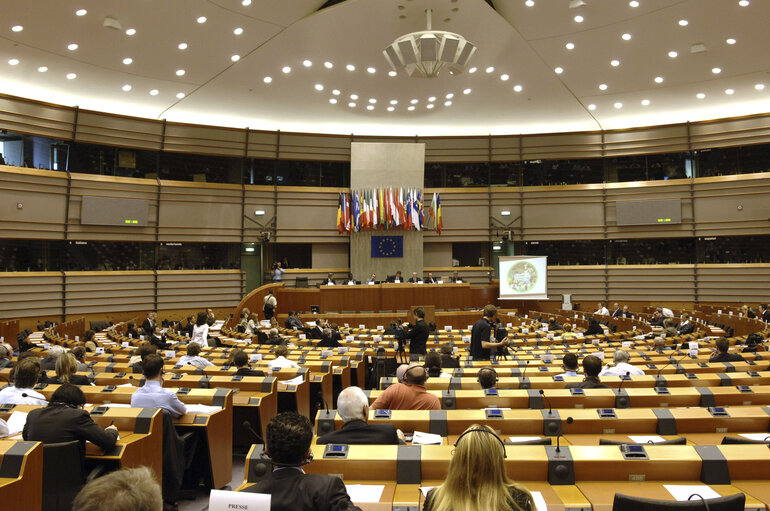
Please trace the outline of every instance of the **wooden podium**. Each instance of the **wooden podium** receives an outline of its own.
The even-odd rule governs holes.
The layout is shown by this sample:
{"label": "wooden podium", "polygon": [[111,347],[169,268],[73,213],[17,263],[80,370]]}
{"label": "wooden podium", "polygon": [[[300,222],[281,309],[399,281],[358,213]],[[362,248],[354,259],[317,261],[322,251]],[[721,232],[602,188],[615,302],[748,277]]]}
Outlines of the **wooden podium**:
{"label": "wooden podium", "polygon": [[415,318],[414,311],[417,307],[421,307],[424,309],[425,315],[424,319],[426,323],[435,322],[435,305],[414,305],[410,307],[407,318],[410,324],[415,324],[416,320]]}

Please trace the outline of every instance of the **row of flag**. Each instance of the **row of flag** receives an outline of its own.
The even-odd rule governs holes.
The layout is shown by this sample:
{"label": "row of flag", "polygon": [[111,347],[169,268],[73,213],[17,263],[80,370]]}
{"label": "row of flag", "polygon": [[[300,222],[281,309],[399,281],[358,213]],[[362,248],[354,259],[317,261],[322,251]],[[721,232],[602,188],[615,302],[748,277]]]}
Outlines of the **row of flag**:
{"label": "row of flag", "polygon": [[[337,216],[337,227],[340,234],[370,230],[413,230],[420,231],[426,228],[424,221],[425,208],[423,204],[422,191],[413,189],[393,188],[381,188],[379,189],[351,190],[350,192],[340,192]],[[427,212],[429,217],[429,223],[439,235],[443,226],[439,193],[434,193],[433,198]]]}

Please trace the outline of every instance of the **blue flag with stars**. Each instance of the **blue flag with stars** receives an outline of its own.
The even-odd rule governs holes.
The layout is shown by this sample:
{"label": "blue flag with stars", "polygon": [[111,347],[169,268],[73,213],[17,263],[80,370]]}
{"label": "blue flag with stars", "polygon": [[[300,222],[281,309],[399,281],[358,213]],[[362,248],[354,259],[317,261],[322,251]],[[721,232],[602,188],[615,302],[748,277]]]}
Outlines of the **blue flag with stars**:
{"label": "blue flag with stars", "polygon": [[403,257],[403,236],[389,235],[391,236],[372,236],[371,247],[371,258],[377,258],[396,257],[400,258]]}

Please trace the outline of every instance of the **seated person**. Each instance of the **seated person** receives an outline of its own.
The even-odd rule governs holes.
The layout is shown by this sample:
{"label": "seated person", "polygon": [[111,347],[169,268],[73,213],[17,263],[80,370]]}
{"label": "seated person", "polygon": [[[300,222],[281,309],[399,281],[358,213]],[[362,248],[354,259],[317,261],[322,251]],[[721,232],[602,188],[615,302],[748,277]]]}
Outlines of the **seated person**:
{"label": "seated person", "polygon": [[749,353],[755,353],[759,351],[766,351],[762,343],[762,336],[757,333],[752,333],[747,336],[746,343],[746,347],[742,349],[742,352]]}
{"label": "seated person", "polygon": [[45,443],[58,443],[78,440],[81,444],[81,452],[85,453],[85,442],[89,441],[105,450],[109,450],[115,445],[118,438],[118,429],[112,424],[105,429],[95,423],[88,412],[82,408],[86,403],[86,398],[81,389],[74,385],[66,383],[60,386],[52,395],[50,403],[45,408],[37,408],[29,412],[22,434],[25,441],[39,441]]}
{"label": "seated person", "polygon": [[653,350],[659,353],[663,353],[666,347],[665,344],[665,339],[662,337],[655,337],[653,341]]}
{"label": "seated person", "polygon": [[631,318],[632,315],[629,309],[628,305],[624,305],[622,309],[621,317]]}
{"label": "seated person", "polygon": [[440,346],[440,350],[441,364],[442,368],[460,368],[459,357],[456,358],[452,356],[453,354],[453,347],[448,343],[444,343]]}
{"label": "seated person", "polygon": [[431,284],[436,283],[436,279],[434,279],[432,272],[429,272],[427,277],[425,277],[423,278],[423,282],[426,284]]}
{"label": "seated person", "polygon": [[185,405],[180,401],[174,391],[162,388],[163,382],[163,372],[164,360],[158,355],[153,353],[146,356],[143,361],[143,372],[145,379],[145,384],[137,389],[131,397],[131,407],[154,408],[161,408],[167,410],[175,419],[185,414],[187,410]]}
{"label": "seated person", "polygon": [[352,386],[344,389],[339,395],[337,403],[337,412],[345,423],[342,428],[327,434],[317,439],[316,444],[395,444],[404,443],[404,437],[402,432],[389,423],[379,424],[368,424],[369,409],[368,398],[358,386]]}
{"label": "seated person", "polygon": [[424,367],[427,371],[429,377],[450,377],[453,375],[446,373],[442,372],[441,358],[440,354],[434,351],[428,351],[425,357]]}
{"label": "seated person", "polygon": [[351,501],[342,480],[334,476],[315,474],[305,474],[301,467],[308,463],[311,453],[311,445],[313,437],[313,428],[308,418],[293,412],[284,412],[272,418],[267,424],[265,440],[265,453],[276,465],[271,477],[243,490],[245,492],[271,494],[271,511],[335,511],[360,510]]}
{"label": "seated person", "polygon": [[372,273],[368,280],[367,278],[366,284],[374,284],[378,283],[376,279],[376,274],[374,273]]}
{"label": "seated person", "polygon": [[274,351],[276,358],[269,361],[269,365],[271,369],[292,368],[299,368],[298,364],[286,358],[289,353],[288,347],[282,344],[276,347]]}
{"label": "seated person", "polygon": [[139,339],[140,335],[138,331],[134,322],[128,322],[127,325],[127,329],[125,333],[125,337],[128,337],[134,339]]}
{"label": "seated person", "polygon": [[663,322],[664,331],[661,335],[666,338],[670,337],[674,337],[680,334],[677,329],[673,320],[667,317]]}
{"label": "seated person", "polygon": [[395,275],[386,279],[388,282],[395,283],[403,283],[404,281],[403,277],[402,276],[401,271],[396,271]]}
{"label": "seated person", "polygon": [[423,507],[423,511],[440,511],[449,509],[511,511],[535,511],[535,504],[529,491],[523,486],[510,480],[507,475],[505,463],[505,445],[490,426],[474,424],[462,433],[455,444],[454,452],[449,463],[446,479],[440,486],[429,491]]}
{"label": "seated person", "polygon": [[404,375],[407,369],[410,367],[409,364],[401,364],[397,367],[396,372],[396,374],[397,382],[402,384],[406,383],[404,381]]}
{"label": "seated person", "polygon": [[250,376],[265,377],[264,371],[251,369],[249,362],[249,356],[243,349],[236,349],[231,355],[231,364],[237,368],[236,375],[243,376]]}
{"label": "seated person", "polygon": [[179,333],[184,335],[187,337],[191,338],[193,333],[193,328],[195,324],[195,315],[189,315],[186,319],[187,323],[179,328]]}
{"label": "seated person", "polygon": [[50,348],[48,356],[47,356],[40,361],[42,371],[54,371],[56,367],[56,363],[59,357],[65,353],[65,349],[61,346],[55,345]]}
{"label": "seated person", "polygon": [[177,365],[182,366],[189,365],[201,368],[209,367],[214,365],[212,362],[205,358],[200,356],[201,346],[196,343],[188,343],[186,354],[178,359]]}
{"label": "seated person", "polygon": [[441,403],[436,395],[428,393],[424,385],[428,378],[428,373],[419,363],[411,363],[404,374],[404,384],[399,383],[389,386],[375,401],[372,405],[372,409],[411,410],[441,410]]}
{"label": "seated person", "polygon": [[614,352],[612,364],[607,364],[601,372],[599,376],[622,376],[627,374],[632,375],[645,375],[644,371],[628,363],[630,358],[628,352],[622,349],[619,349]]}
{"label": "seated person", "polygon": [[437,329],[437,326],[435,322],[430,322],[428,323],[429,335],[438,335],[439,333]]}
{"label": "seated person", "polygon": [[453,275],[449,278],[449,282],[452,283],[462,283],[463,279],[460,277],[458,272],[454,271]]}
{"label": "seated person", "polygon": [[0,404],[14,404],[43,405],[47,404],[46,398],[32,388],[37,384],[41,369],[40,359],[33,354],[19,359],[13,370],[14,374],[13,386],[10,385],[0,390]]}
{"label": "seated person", "polygon": [[277,328],[272,328],[269,330],[267,344],[274,345],[279,345],[284,343],[283,338],[281,338],[279,332]]}
{"label": "seated person", "polygon": [[728,353],[730,345],[729,340],[724,337],[716,340],[716,351],[713,352],[708,362],[735,362],[746,361],[740,354],[734,353]]}
{"label": "seated person", "polygon": [[333,273],[329,272],[331,273],[328,273],[327,277],[323,282],[322,280],[322,285],[333,285],[337,284],[335,282]]}
{"label": "seated person", "polygon": [[255,312],[250,314],[250,317],[246,325],[245,329],[245,333],[249,335],[257,335],[259,331],[260,322],[259,318],[258,313]]}
{"label": "seated person", "polygon": [[285,322],[285,327],[288,329],[293,329],[300,330],[305,328],[305,326],[302,322],[299,316],[299,313],[292,310],[288,312],[287,318]]}
{"label": "seated person", "polygon": [[571,377],[578,376],[578,360],[576,355],[572,353],[568,353],[563,356],[562,362],[562,366],[565,371],[561,376],[564,377]]}
{"label": "seated person", "polygon": [[307,337],[311,339],[323,339],[323,330],[328,327],[328,322],[322,318],[317,318],[315,324],[311,329],[310,327]]}
{"label": "seated person", "polygon": [[91,368],[87,365],[86,360],[86,349],[82,346],[75,346],[70,352],[75,358],[77,362],[77,372],[92,372]]}
{"label": "seated person", "polygon": [[650,320],[649,323],[652,326],[662,327],[664,323],[665,319],[662,314],[659,310],[655,310],[657,311],[654,311]]}
{"label": "seated person", "polygon": [[132,369],[134,373],[143,373],[143,362],[146,356],[150,354],[157,354],[157,347],[154,345],[148,343],[141,346],[137,349],[129,360],[129,364]]}
{"label": "seated person", "polygon": [[353,273],[349,273],[348,277],[345,282],[346,285],[354,285],[359,283],[360,282],[356,281],[352,274]]}
{"label": "seated person", "polygon": [[341,346],[340,344],[334,336],[331,328],[327,327],[323,329],[321,342],[316,346],[326,348],[335,348]]}
{"label": "seated person", "polygon": [[593,336],[604,335],[604,331],[596,318],[589,318],[588,323],[589,323],[588,327],[584,333],[584,336]]}
{"label": "seated person", "polygon": [[610,313],[608,309],[600,302],[597,305],[597,309],[594,313],[594,314],[601,315],[609,315]]}
{"label": "seated person", "polygon": [[73,503],[73,509],[80,511],[159,511],[163,509],[162,493],[159,485],[152,470],[145,466],[134,468],[127,468],[115,471],[90,481],[78,493]]}
{"label": "seated person", "polygon": [[561,339],[566,341],[571,340],[577,339],[579,337],[572,329],[572,324],[566,322],[563,326],[563,331],[561,334]]}
{"label": "seated person", "polygon": [[412,276],[408,281],[410,283],[416,283],[421,282],[421,279],[418,277],[416,272],[414,272],[413,271]]}
{"label": "seated person", "polygon": [[12,350],[8,349],[7,345],[3,344],[0,347],[0,369],[8,368],[13,366],[13,363],[11,359],[12,354]]}
{"label": "seated person", "polygon": [[491,389],[495,388],[498,381],[498,375],[494,369],[490,367],[482,367],[477,374],[477,380],[482,390]]}
{"label": "seated person", "polygon": [[695,324],[691,320],[690,314],[682,314],[682,320],[676,328],[678,335],[687,335],[693,333],[695,329]]}
{"label": "seated person", "polygon": [[591,388],[610,388],[610,387],[601,383],[599,376],[599,374],[602,368],[602,363],[600,359],[593,355],[588,355],[583,358],[582,364],[584,376],[584,380],[581,382],[573,382],[565,384],[565,388],[580,388],[584,389]]}
{"label": "seated person", "polygon": [[154,345],[159,349],[165,349],[171,346],[170,344],[165,342],[165,334],[161,333],[160,326],[155,326],[154,330],[149,336],[149,342]]}
{"label": "seated person", "polygon": [[91,385],[91,383],[85,375],[80,375],[76,374],[77,370],[77,361],[71,353],[66,353],[59,357],[56,366],[55,377],[46,377],[42,383],[57,384],[62,384],[69,383],[75,385]]}
{"label": "seated person", "polygon": [[564,326],[560,323],[554,318],[550,318],[548,321],[548,331],[550,332],[564,329]]}

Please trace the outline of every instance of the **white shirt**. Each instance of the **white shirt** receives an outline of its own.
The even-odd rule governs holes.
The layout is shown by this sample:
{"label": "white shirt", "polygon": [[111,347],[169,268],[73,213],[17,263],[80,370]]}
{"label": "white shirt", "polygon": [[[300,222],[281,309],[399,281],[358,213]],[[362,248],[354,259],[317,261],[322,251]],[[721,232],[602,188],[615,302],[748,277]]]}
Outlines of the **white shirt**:
{"label": "white shirt", "polygon": [[9,431],[8,425],[7,424],[4,420],[0,419],[0,437],[4,437],[8,435]]}
{"label": "white shirt", "polygon": [[197,356],[183,355],[185,356],[180,357],[177,364],[182,366],[187,365],[197,366],[195,367],[203,368],[215,365],[203,357]]}
{"label": "white shirt", "polygon": [[204,324],[200,326],[194,324],[193,330],[193,334],[190,342],[194,342],[204,347],[208,347],[207,335],[209,328],[208,324]]}
{"label": "white shirt", "polygon": [[608,366],[604,367],[599,376],[624,376],[627,372],[631,375],[645,375],[644,371],[632,365],[625,362],[621,362],[612,367]]}
{"label": "white shirt", "polygon": [[268,362],[271,369],[274,368],[299,368],[299,365],[292,361],[287,359],[282,356],[280,356]]}
{"label": "white shirt", "polygon": [[0,404],[34,405],[46,405],[47,403],[45,396],[30,388],[17,388],[13,386],[10,386],[0,390]]}
{"label": "white shirt", "polygon": [[593,313],[596,314],[605,315],[609,315],[609,310],[605,307],[603,307]]}
{"label": "white shirt", "polygon": [[672,310],[668,308],[662,307],[661,310],[663,316],[671,318],[674,317],[674,314]]}

